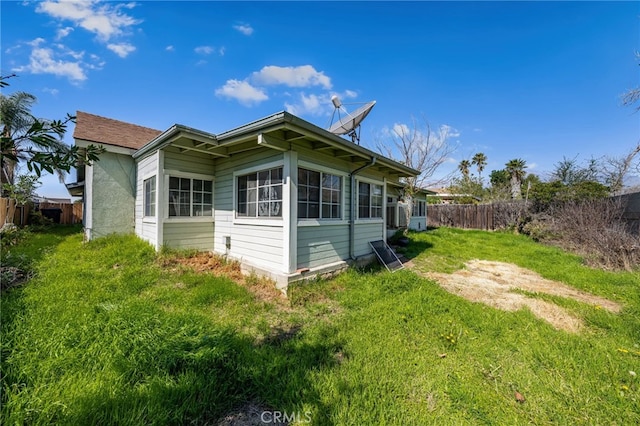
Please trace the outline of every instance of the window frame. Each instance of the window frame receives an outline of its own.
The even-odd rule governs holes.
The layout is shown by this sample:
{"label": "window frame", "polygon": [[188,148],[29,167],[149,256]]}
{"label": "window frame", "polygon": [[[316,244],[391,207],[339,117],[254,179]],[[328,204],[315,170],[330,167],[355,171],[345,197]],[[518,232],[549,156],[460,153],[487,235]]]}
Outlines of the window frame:
{"label": "window frame", "polygon": [[[298,221],[315,221],[340,222],[344,220],[344,175],[329,171],[311,167],[305,167],[301,165],[297,166],[298,185],[298,213],[297,217]],[[300,191],[303,186],[310,188],[317,188],[318,194],[318,217],[300,217],[300,205],[303,203],[311,203],[308,199],[304,201],[300,201]],[[318,173],[318,186],[305,185],[300,182],[300,171]],[[325,186],[325,176],[330,176],[338,179],[338,183],[337,188]],[[324,200],[325,189],[331,194],[338,191],[338,202],[332,202],[333,197],[328,201]],[[330,211],[330,217],[324,217],[324,207],[329,205]],[[337,205],[338,216],[333,218],[333,211],[332,207]]]}
{"label": "window frame", "polygon": [[[143,179],[143,203],[142,207],[143,213],[143,219],[156,218],[157,216],[157,194],[158,190],[157,181],[157,175],[152,175]],[[147,182],[152,182],[153,187],[148,193],[147,191]],[[150,214],[149,210],[152,210],[152,213]],[[150,206],[148,211],[147,206]]]}
{"label": "window frame", "polygon": [[[286,199],[289,186],[287,182],[288,176],[284,176],[284,161],[280,160],[262,164],[255,166],[238,170],[233,172],[232,219],[232,224],[260,225],[282,227],[284,222]],[[238,216],[238,210],[239,179],[237,178],[264,171],[272,170],[280,167],[282,170],[281,210],[280,216]]]}
{"label": "window frame", "polygon": [[[356,186],[355,190],[357,191],[356,198],[356,220],[364,222],[383,222],[385,215],[386,198],[385,183],[371,179],[359,178],[356,181]],[[360,215],[361,200],[360,187],[361,184],[369,185],[369,192],[368,197],[369,201],[368,208],[368,216],[364,217]],[[380,189],[380,195],[375,196],[380,199],[380,205],[374,207],[371,202],[373,195],[373,190],[374,186],[378,186]],[[379,209],[380,216],[372,216],[372,209],[374,208]]]}
{"label": "window frame", "polygon": [[[418,199],[414,199],[413,207],[412,212],[412,217],[426,217],[426,200]],[[422,209],[419,208],[422,207]]]}
{"label": "window frame", "polygon": [[[165,208],[164,217],[164,221],[177,223],[182,222],[213,222],[215,215],[215,181],[214,176],[194,173],[184,172],[173,170],[165,170],[164,179],[165,187],[163,191]],[[170,216],[170,191],[171,193],[170,184],[171,178],[190,179],[189,194],[189,208],[190,216]],[[194,180],[208,181],[211,182],[211,215],[193,215],[194,198],[193,196]]]}
{"label": "window frame", "polygon": [[[348,224],[347,215],[346,194],[347,187],[349,180],[349,174],[347,172],[322,165],[314,162],[303,160],[298,160],[295,174],[297,185],[298,170],[299,168],[317,172],[330,174],[339,177],[341,181],[340,190],[340,219],[300,218],[296,217],[298,227],[330,226],[343,225]],[[298,195],[296,192],[296,208],[297,210]]]}

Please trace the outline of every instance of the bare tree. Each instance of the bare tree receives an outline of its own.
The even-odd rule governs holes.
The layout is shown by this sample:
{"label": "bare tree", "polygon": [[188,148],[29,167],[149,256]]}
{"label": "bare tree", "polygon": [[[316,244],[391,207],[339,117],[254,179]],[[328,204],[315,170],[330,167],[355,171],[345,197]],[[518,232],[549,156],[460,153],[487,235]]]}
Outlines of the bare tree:
{"label": "bare tree", "polygon": [[[637,104],[640,100],[640,86],[635,88],[631,89],[626,92],[622,95],[622,101],[623,105],[627,106],[631,106]],[[640,52],[635,52],[636,58],[640,65]],[[635,106],[636,111],[640,111],[640,105]]]}
{"label": "bare tree", "polygon": [[636,160],[640,152],[640,142],[623,157],[605,157],[602,162],[602,173],[604,176],[604,180],[611,190],[612,194],[619,194],[623,191],[625,177],[632,171],[640,172],[640,162]]}
{"label": "bare tree", "polygon": [[433,179],[436,172],[450,157],[457,147],[450,139],[457,134],[450,126],[442,125],[434,132],[426,119],[418,120],[412,116],[411,125],[401,124],[395,124],[384,139],[376,142],[376,149],[384,155],[421,172],[418,176],[404,179],[403,198],[408,207],[405,211],[408,225],[412,213],[414,196],[419,190],[428,186],[440,185],[449,180],[451,176],[438,179]]}

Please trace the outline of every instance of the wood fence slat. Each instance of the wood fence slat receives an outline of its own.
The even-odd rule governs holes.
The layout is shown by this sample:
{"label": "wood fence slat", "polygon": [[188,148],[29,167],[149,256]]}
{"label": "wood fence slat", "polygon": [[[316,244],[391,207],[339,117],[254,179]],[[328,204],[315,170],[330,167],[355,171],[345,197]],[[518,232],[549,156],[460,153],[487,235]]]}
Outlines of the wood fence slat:
{"label": "wood fence slat", "polygon": [[516,206],[521,204],[521,202],[507,202],[496,204],[479,204],[475,205],[453,204],[439,204],[427,206],[427,220],[430,227],[446,226],[467,229],[473,229],[492,230],[509,225],[505,220],[504,216],[504,212],[509,209],[513,210]]}
{"label": "wood fence slat", "polygon": [[[57,203],[41,202],[38,207],[40,209],[61,209],[60,224],[77,224],[82,223],[83,211],[83,203]],[[17,225],[25,225],[29,223],[29,214],[33,208],[29,203],[23,207],[19,205],[15,211],[13,223]],[[9,205],[13,200],[6,198],[0,198],[0,226],[4,225]]]}

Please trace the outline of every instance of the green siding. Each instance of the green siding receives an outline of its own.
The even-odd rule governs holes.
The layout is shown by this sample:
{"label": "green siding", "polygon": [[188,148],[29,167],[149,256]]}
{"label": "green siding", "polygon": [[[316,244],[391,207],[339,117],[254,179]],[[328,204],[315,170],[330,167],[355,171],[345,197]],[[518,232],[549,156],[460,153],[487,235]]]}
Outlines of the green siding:
{"label": "green siding", "polygon": [[339,225],[332,225],[310,226],[298,227],[298,241],[297,264],[298,268],[312,268],[335,262],[349,258],[349,226],[344,224]]}
{"label": "green siding", "polygon": [[178,148],[172,147],[168,147],[164,149],[164,168],[167,170],[176,170],[186,172],[210,175],[214,175],[214,157],[208,154],[192,151],[180,152]]}
{"label": "green siding", "polygon": [[183,248],[203,250],[213,250],[214,238],[214,226],[213,222],[172,223],[165,222],[163,231],[164,239],[164,244],[170,247],[177,248]]}

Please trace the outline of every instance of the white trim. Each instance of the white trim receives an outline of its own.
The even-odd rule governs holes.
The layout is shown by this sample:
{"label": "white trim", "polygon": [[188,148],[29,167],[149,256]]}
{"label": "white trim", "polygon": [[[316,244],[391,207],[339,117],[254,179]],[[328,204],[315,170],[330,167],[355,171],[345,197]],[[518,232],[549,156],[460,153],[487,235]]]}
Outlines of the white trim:
{"label": "white trim", "polygon": [[[149,174],[149,176],[142,179],[142,219],[143,223],[151,223],[148,218],[153,218],[155,223],[155,219],[158,215],[157,203],[158,199],[158,184],[159,178],[158,180],[157,174]],[[155,200],[154,199],[155,207],[154,205],[155,215],[146,215],[146,188],[145,184],[146,180],[153,179],[151,178],[155,178],[155,186],[154,190],[155,192],[154,196]]]}
{"label": "white trim", "polygon": [[142,218],[142,223],[153,224],[157,224],[158,222],[157,218],[155,217],[150,216],[146,216]]}
{"label": "white trim", "polygon": [[[348,173],[339,170],[302,160],[298,162],[298,164],[296,171],[300,168],[318,172],[331,174],[341,178],[341,183],[340,206],[341,214],[340,218],[298,218],[297,226],[320,226],[324,221],[333,222],[346,221],[346,182],[349,177]],[[320,184],[320,215],[322,215],[322,181]],[[308,222],[308,224],[301,224],[301,221]],[[296,211],[297,209],[297,192],[296,194]],[[297,172],[296,174],[296,182],[297,180]]]}
{"label": "white trim", "polygon": [[164,223],[214,223],[215,221],[213,216],[172,216],[164,220]]}
{"label": "white trim", "polygon": [[298,184],[297,180],[298,170],[298,154],[294,151],[289,151],[284,153],[283,182],[282,200],[283,204],[283,224],[287,224],[283,227],[283,262],[282,267],[284,273],[294,273],[297,269],[297,202],[297,198]]}
{"label": "white trim", "polygon": [[283,219],[280,217],[276,217],[269,219],[265,217],[259,217],[255,218],[249,217],[238,217],[240,218],[235,218],[232,222],[233,225],[248,225],[278,227],[284,227]]}
{"label": "white trim", "polygon": [[[173,171],[174,173],[165,174],[164,179],[166,190],[164,190],[164,202],[163,207],[166,206],[166,211],[163,212],[163,221],[166,223],[170,222],[174,223],[189,222],[214,222],[215,210],[215,183],[213,176],[193,173]],[[169,216],[169,181],[171,177],[211,181],[212,183],[212,207],[211,216]],[[193,197],[190,198],[190,211],[193,212]],[[191,183],[190,188],[190,194],[193,195],[193,186]],[[163,171],[166,173],[167,170]]]}
{"label": "white trim", "polygon": [[166,196],[164,196],[165,188],[168,188],[168,178],[164,173],[164,151],[162,150],[157,151],[156,164],[157,169],[156,188],[156,215],[157,219],[156,232],[156,250],[159,250],[164,244],[164,224],[165,206],[164,201],[166,197],[168,204],[168,190]]}
{"label": "white trim", "polygon": [[233,171],[234,182],[236,177],[270,169],[278,167],[284,167],[284,160],[277,160],[268,163],[264,163],[259,165],[243,169]]}
{"label": "white trim", "polygon": [[93,166],[88,163],[85,167],[85,181],[84,204],[83,208],[84,212],[84,221],[83,225],[85,229],[85,237],[88,241],[92,239],[92,221],[93,199]]}
{"label": "white trim", "polygon": [[[284,195],[286,176],[284,173],[284,159],[283,159],[239,170],[234,170],[232,180],[233,178],[232,193],[232,225],[239,224],[265,226],[274,226],[283,227],[284,203],[285,193]],[[268,170],[283,167],[283,195],[283,214],[279,217],[275,217],[268,219],[264,217],[256,217],[242,216],[238,217],[236,212],[237,204],[237,194],[238,188],[237,181],[237,177]]]}
{"label": "white trim", "polygon": [[[386,197],[385,198],[386,190],[386,182],[384,179],[381,181],[369,178],[356,176],[355,192],[356,190],[355,199],[355,216],[356,214],[355,222],[356,224],[363,223],[374,223],[375,220],[379,220],[385,223],[384,219],[385,215]],[[359,184],[360,182],[377,185],[382,187],[382,217],[359,218]]]}
{"label": "white trim", "polygon": [[387,234],[386,230],[387,226],[387,184],[388,182],[386,177],[383,177],[383,182],[384,182],[382,190],[383,194],[382,195],[382,223],[383,221],[382,232],[384,241],[387,242]]}
{"label": "white trim", "polygon": [[187,172],[176,170],[168,169],[164,169],[162,173],[167,174],[173,177],[190,178],[190,179],[207,180],[214,181],[215,176],[206,174]]}
{"label": "white trim", "polygon": [[343,219],[308,219],[300,218],[297,222],[297,226],[300,227],[335,226],[342,225],[348,225],[350,221]]}

